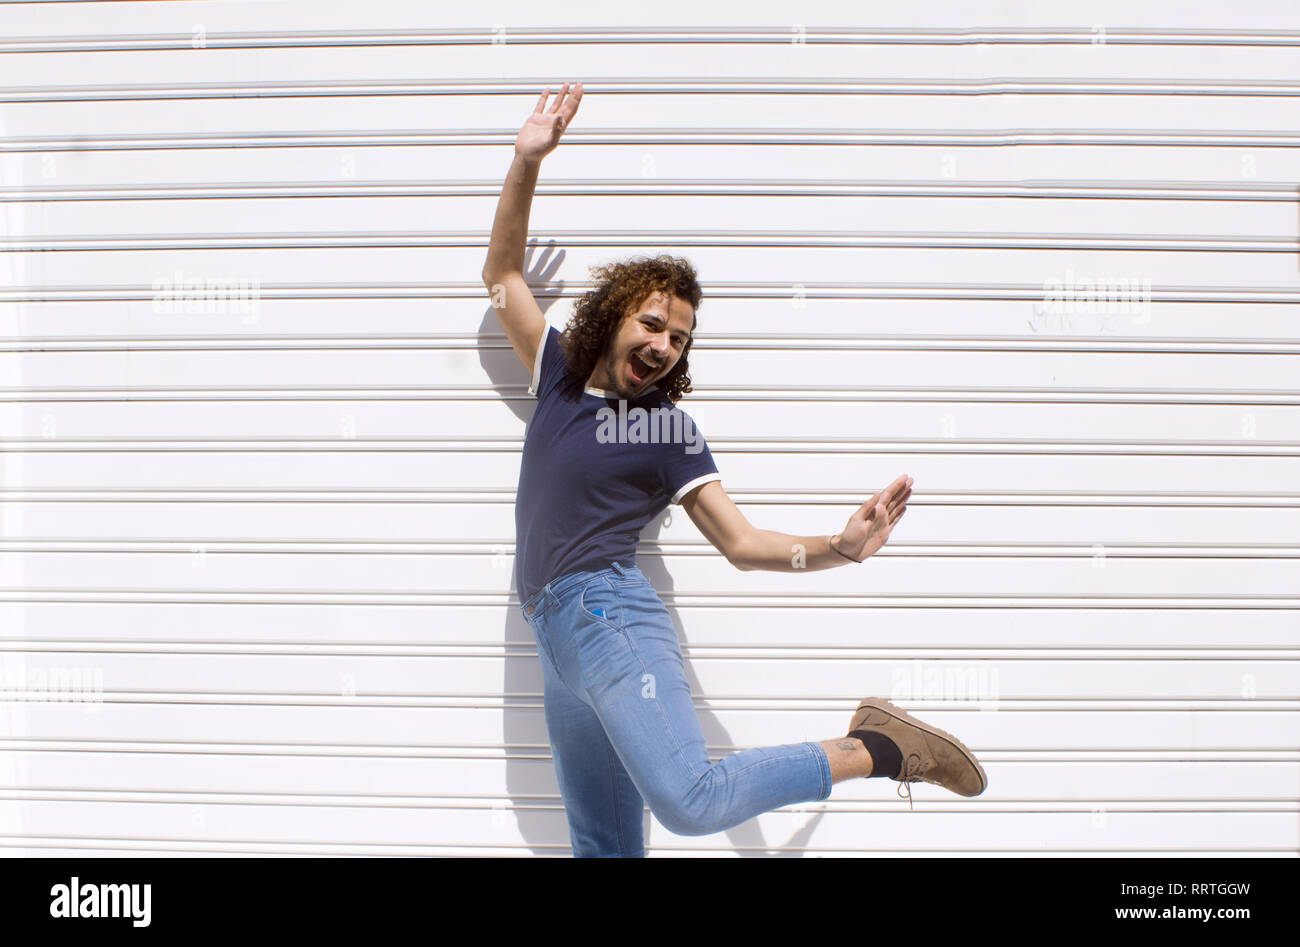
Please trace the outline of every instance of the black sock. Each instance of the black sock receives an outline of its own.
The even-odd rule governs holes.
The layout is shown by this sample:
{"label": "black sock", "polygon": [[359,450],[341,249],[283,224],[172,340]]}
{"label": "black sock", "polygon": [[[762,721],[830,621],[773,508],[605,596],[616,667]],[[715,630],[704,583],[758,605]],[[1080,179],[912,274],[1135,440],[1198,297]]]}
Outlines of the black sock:
{"label": "black sock", "polygon": [[860,739],[873,759],[873,770],[870,777],[882,777],[897,778],[901,770],[902,760],[901,752],[893,741],[876,731],[854,730],[848,736]]}

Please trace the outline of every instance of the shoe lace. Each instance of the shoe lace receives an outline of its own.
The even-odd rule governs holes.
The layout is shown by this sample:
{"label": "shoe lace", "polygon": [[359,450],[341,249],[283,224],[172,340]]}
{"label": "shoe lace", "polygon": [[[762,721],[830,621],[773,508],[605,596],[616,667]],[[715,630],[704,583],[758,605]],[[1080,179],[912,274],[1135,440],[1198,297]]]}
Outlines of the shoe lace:
{"label": "shoe lace", "polygon": [[909,804],[909,810],[914,810],[910,789],[910,783],[922,780],[927,765],[918,754],[913,753],[905,760],[899,774],[896,778],[900,784],[897,791],[900,798],[906,798]]}

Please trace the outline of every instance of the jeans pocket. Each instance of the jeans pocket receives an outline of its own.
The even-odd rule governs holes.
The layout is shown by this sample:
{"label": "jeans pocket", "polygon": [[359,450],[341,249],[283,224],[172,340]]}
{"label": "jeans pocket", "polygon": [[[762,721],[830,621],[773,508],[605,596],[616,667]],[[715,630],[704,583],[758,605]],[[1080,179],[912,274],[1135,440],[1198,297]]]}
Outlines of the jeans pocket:
{"label": "jeans pocket", "polygon": [[590,691],[616,685],[621,680],[641,675],[641,667],[624,629],[625,609],[619,593],[608,580],[603,577],[585,586],[576,604],[581,617],[574,631],[575,657],[584,689]]}
{"label": "jeans pocket", "polygon": [[579,600],[579,608],[587,617],[621,630],[623,625],[624,608],[620,595],[607,578],[601,577],[584,585]]}

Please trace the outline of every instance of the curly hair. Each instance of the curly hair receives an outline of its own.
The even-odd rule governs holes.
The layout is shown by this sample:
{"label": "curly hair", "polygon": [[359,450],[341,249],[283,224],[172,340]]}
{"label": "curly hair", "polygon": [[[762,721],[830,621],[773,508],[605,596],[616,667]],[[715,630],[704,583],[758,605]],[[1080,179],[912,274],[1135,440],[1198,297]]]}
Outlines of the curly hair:
{"label": "curly hair", "polygon": [[[702,295],[694,267],[684,259],[661,254],[653,257],[641,257],[590,268],[597,285],[576,302],[572,316],[560,339],[565,356],[569,383],[582,389],[627,314],[655,291],[682,298],[697,311]],[[674,404],[692,390],[688,359],[693,337],[686,342],[674,368],[655,383]]]}

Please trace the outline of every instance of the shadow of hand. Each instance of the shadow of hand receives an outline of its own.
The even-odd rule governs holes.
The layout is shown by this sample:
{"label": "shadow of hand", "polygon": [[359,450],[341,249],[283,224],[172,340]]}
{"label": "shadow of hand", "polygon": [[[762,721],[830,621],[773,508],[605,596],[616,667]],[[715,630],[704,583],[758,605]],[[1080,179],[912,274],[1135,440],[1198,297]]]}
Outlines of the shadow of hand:
{"label": "shadow of hand", "polygon": [[526,247],[524,267],[524,275],[543,315],[562,296],[565,285],[563,281],[551,282],[565,259],[566,251],[562,249],[557,250],[555,241],[551,240],[542,248],[534,241]]}

